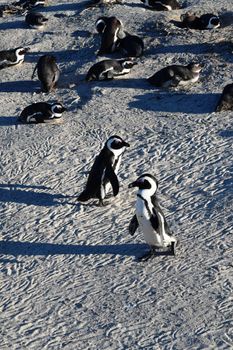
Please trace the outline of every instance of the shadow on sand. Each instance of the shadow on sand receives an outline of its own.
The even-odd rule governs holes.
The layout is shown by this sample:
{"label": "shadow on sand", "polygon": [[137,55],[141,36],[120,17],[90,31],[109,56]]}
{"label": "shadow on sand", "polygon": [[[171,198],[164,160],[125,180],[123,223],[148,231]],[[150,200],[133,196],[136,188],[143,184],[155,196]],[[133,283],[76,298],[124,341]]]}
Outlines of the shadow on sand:
{"label": "shadow on sand", "polygon": [[[34,256],[39,255],[43,256],[54,255],[82,255],[86,256],[91,255],[101,255],[105,254],[127,256],[132,256],[138,259],[144,253],[148,250],[148,246],[145,244],[136,243],[134,244],[127,244],[105,245],[69,245],[46,243],[17,242],[13,241],[0,241],[0,254],[18,256],[18,255],[29,256]],[[170,255],[169,252],[159,252],[154,255],[157,256]]]}
{"label": "shadow on sand", "polygon": [[[0,184],[0,202],[9,202],[25,204],[29,205],[42,206],[52,206],[64,204],[68,203],[60,200],[70,198],[70,196],[66,196],[59,194],[53,194],[42,192],[35,192],[34,190],[43,189],[43,187],[18,185],[19,184]],[[32,190],[26,190],[23,188],[32,189]]]}
{"label": "shadow on sand", "polygon": [[30,80],[24,80],[20,81],[12,81],[4,82],[0,83],[0,88],[1,92],[7,92],[11,93],[16,92],[27,93],[34,92],[38,86],[38,82]]}
{"label": "shadow on sand", "polygon": [[203,114],[210,113],[214,112],[220,94],[214,93],[198,93],[174,92],[164,92],[156,91],[152,93],[146,93],[142,95],[135,96],[136,100],[129,103],[129,107],[134,108],[141,109],[147,111],[175,113],[177,112],[181,113],[196,114]]}

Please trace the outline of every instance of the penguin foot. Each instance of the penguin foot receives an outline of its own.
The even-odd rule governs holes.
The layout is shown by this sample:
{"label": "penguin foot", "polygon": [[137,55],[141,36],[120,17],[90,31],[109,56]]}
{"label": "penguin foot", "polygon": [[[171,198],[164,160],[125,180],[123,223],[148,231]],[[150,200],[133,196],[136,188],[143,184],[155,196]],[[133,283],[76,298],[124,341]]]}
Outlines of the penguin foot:
{"label": "penguin foot", "polygon": [[102,199],[100,199],[98,205],[99,207],[103,207],[108,205],[109,203],[105,201],[104,203]]}

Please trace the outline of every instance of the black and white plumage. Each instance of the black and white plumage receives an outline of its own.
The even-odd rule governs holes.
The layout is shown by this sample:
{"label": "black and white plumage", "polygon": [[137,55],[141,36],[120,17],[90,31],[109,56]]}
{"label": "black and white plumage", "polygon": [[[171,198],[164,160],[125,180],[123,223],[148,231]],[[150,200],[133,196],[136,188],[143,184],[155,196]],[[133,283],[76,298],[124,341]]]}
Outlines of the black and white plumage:
{"label": "black and white plumage", "polygon": [[45,24],[46,24],[48,20],[43,14],[36,12],[30,12],[26,14],[25,21],[31,28],[38,29],[43,29]]}
{"label": "black and white plumage", "polygon": [[25,123],[33,124],[44,123],[49,123],[53,124],[56,123],[60,123],[62,120],[62,115],[65,110],[66,112],[66,108],[61,103],[57,102],[52,104],[44,102],[37,102],[39,103],[34,103],[26,107],[21,113],[18,119],[20,122]]}
{"label": "black and white plumage", "polygon": [[133,236],[139,226],[144,236],[145,240],[151,248],[151,251],[142,258],[152,256],[155,249],[158,248],[170,248],[170,251],[174,256],[175,252],[175,247],[177,240],[172,234],[169,228],[167,223],[163,212],[158,202],[156,195],[158,183],[155,177],[147,173],[142,175],[135,181],[129,185],[129,188],[138,187],[136,206],[136,213],[131,220],[129,227],[129,232]]}
{"label": "black and white plumage", "polygon": [[88,8],[97,6],[108,5],[118,4],[122,4],[122,0],[92,0],[88,3],[87,3],[86,7]]}
{"label": "black and white plumage", "polygon": [[191,63],[186,66],[178,65],[174,65],[168,66],[155,73],[152,77],[151,77],[146,80],[152,85],[157,87],[161,87],[165,88],[170,87],[184,86],[191,83],[198,81],[200,72],[202,68],[201,68],[200,64],[192,63]]}
{"label": "black and white plumage", "polygon": [[197,30],[205,30],[219,28],[220,26],[220,19],[219,17],[215,15],[210,13],[208,14],[204,14],[199,17],[194,14],[188,12],[182,15],[181,16],[181,22],[175,22],[173,21],[178,27],[183,28],[187,28]]}
{"label": "black and white plumage", "polygon": [[222,94],[215,110],[217,112],[225,111],[229,110],[233,111],[233,83],[226,85],[223,90]]}
{"label": "black and white plumage", "polygon": [[142,39],[136,35],[132,35],[126,32],[125,33],[125,37],[121,39],[119,39],[119,48],[124,52],[127,57],[139,57],[143,55],[144,48],[144,44]]}
{"label": "black and white plumage", "polygon": [[104,205],[103,201],[105,198],[111,186],[115,197],[119,191],[119,183],[117,175],[121,161],[122,155],[127,147],[131,146],[117,135],[112,135],[106,142],[103,148],[100,153],[96,158],[92,167],[89,174],[86,186],[83,192],[78,196],[78,201],[85,202],[90,199],[95,198],[99,199],[99,204]]}
{"label": "black and white plumage", "polygon": [[33,78],[37,69],[37,71],[38,77],[41,82],[41,87],[43,92],[47,92],[48,93],[52,91],[57,87],[57,83],[60,76],[60,71],[58,66],[56,62],[56,58],[54,56],[50,55],[44,55],[39,58],[39,59],[37,64],[34,70],[32,76],[32,80]]}
{"label": "black and white plumage", "polygon": [[20,0],[13,3],[14,6],[22,7],[20,8],[27,10],[25,9],[30,9],[34,8],[41,7],[45,6],[47,4],[47,0]]}
{"label": "black and white plumage", "polygon": [[133,66],[137,64],[137,62],[133,59],[106,59],[95,64],[90,68],[86,76],[86,81],[99,80],[111,80],[115,78],[116,76],[128,74]]}
{"label": "black and white plumage", "polygon": [[147,7],[153,10],[160,11],[167,11],[176,10],[181,8],[180,4],[175,0],[141,0]]}
{"label": "black and white plumage", "polygon": [[123,32],[123,26],[120,20],[113,16],[114,17],[99,17],[96,22],[95,25],[96,29],[99,34],[101,34],[101,46],[99,52],[98,50],[98,55],[101,55],[111,53],[115,51],[118,47],[119,43],[119,39],[125,36]]}
{"label": "black and white plumage", "polygon": [[7,50],[0,51],[0,69],[20,64],[23,62],[24,62],[25,55],[29,50],[29,48],[18,47],[18,48]]}

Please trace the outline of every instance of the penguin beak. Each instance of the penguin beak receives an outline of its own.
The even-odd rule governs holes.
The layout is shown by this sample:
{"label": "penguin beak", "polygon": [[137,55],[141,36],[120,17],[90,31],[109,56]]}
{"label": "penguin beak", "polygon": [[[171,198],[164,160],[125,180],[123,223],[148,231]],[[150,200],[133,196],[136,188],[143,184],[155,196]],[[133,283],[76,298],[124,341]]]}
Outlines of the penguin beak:
{"label": "penguin beak", "polygon": [[128,188],[137,187],[138,185],[137,181],[135,181],[131,183],[128,185]]}
{"label": "penguin beak", "polygon": [[128,147],[130,147],[130,144],[124,141],[123,140],[123,144],[122,142],[123,146]]}

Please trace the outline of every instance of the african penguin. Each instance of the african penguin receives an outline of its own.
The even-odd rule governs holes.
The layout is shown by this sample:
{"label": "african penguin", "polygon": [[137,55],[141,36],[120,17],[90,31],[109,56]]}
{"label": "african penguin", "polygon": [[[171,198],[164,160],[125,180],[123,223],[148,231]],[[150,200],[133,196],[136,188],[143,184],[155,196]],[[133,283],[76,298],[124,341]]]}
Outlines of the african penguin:
{"label": "african penguin", "polygon": [[123,37],[124,36],[123,29],[122,31],[123,26],[120,20],[115,17],[101,17],[99,18],[98,18],[95,24],[96,29],[99,34],[101,34],[101,45],[100,49],[97,54],[101,55],[114,52],[117,48],[119,43],[119,39]]}
{"label": "african penguin", "polygon": [[51,92],[57,87],[57,83],[60,76],[60,71],[56,62],[56,58],[54,56],[50,55],[44,55],[39,58],[39,59],[37,64],[34,70],[32,76],[32,80],[34,77],[36,69],[37,71],[38,77],[41,82],[41,87],[43,92],[47,92],[47,93]]}
{"label": "african penguin", "polygon": [[18,6],[22,8],[23,9],[29,9],[38,7],[42,7],[46,5],[47,1],[48,0],[20,0],[13,3],[14,6]]}
{"label": "african penguin", "polygon": [[23,110],[18,118],[20,122],[27,123],[31,123],[35,124],[40,123],[51,123],[49,124],[60,123],[62,120],[62,113],[67,110],[66,109],[61,103],[57,102],[52,104],[44,102],[37,102],[39,103],[34,103],[28,106]]}
{"label": "african penguin", "polygon": [[132,58],[127,58],[129,59],[107,59],[99,62],[93,65],[89,70],[86,76],[86,81],[99,80],[110,80],[114,79],[115,76],[123,75],[129,73],[132,67],[138,63]]}
{"label": "african penguin", "polygon": [[120,4],[122,4],[122,0],[91,0],[86,6],[87,8],[92,7],[104,5]]}
{"label": "african penguin", "polygon": [[175,255],[175,247],[177,240],[172,234],[169,228],[167,223],[163,212],[160,206],[156,197],[157,187],[158,189],[158,183],[155,177],[147,173],[142,175],[135,181],[129,184],[129,188],[138,187],[137,197],[136,204],[136,213],[133,217],[130,222],[129,229],[130,234],[133,236],[139,226],[144,236],[145,241],[148,243],[151,249],[150,252],[143,256],[142,259],[147,259],[152,256],[156,248],[164,248],[169,247],[171,254]]}
{"label": "african penguin", "polygon": [[196,82],[199,78],[199,74],[202,68],[201,68],[200,64],[192,63],[191,63],[186,66],[178,65],[174,65],[168,66],[155,73],[152,77],[148,78],[147,81],[152,85],[165,88],[170,87],[184,86],[188,84]]}
{"label": "african penguin", "polygon": [[25,55],[29,50],[29,48],[18,47],[18,48],[7,50],[0,51],[0,69],[20,64],[25,61],[24,60]]}
{"label": "african penguin", "polygon": [[142,56],[144,48],[144,44],[142,39],[135,35],[132,35],[126,32],[125,31],[126,36],[122,39],[119,39],[119,48],[124,52],[127,57],[138,57]]}
{"label": "african penguin", "polygon": [[38,29],[43,29],[44,27],[44,26],[48,20],[43,14],[36,12],[30,12],[26,14],[25,21],[31,28]]}
{"label": "african penguin", "polygon": [[226,85],[223,90],[222,94],[215,110],[217,112],[225,111],[229,110],[233,111],[233,83]]}
{"label": "african penguin", "polygon": [[188,12],[182,15],[181,16],[181,23],[177,23],[177,26],[182,28],[186,28],[198,30],[203,30],[212,29],[220,27],[220,21],[219,17],[213,14],[206,14],[202,15],[199,17],[194,14]]}
{"label": "african penguin", "polygon": [[167,11],[176,10],[181,8],[180,4],[175,0],[140,0],[149,8],[158,11]]}
{"label": "african penguin", "polygon": [[117,175],[119,168],[122,156],[126,148],[130,146],[130,145],[117,135],[112,135],[106,142],[103,148],[98,156],[97,156],[91,169],[88,177],[86,186],[83,192],[78,196],[78,201],[85,202],[92,198],[96,198],[99,199],[99,205],[104,205],[103,200],[105,199],[106,195],[112,185],[114,197],[118,194],[119,190],[119,183]]}

